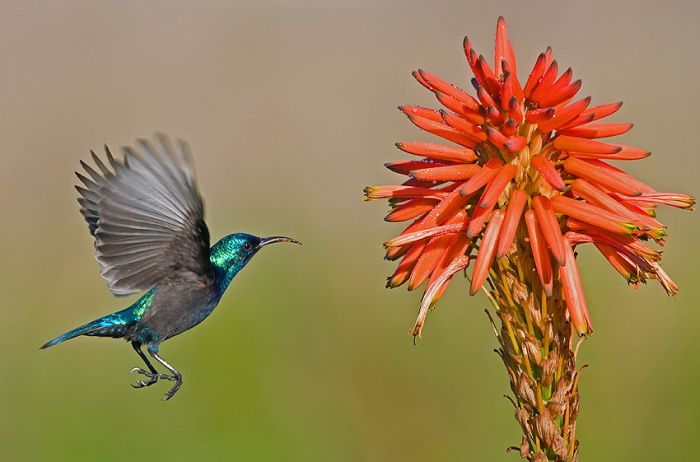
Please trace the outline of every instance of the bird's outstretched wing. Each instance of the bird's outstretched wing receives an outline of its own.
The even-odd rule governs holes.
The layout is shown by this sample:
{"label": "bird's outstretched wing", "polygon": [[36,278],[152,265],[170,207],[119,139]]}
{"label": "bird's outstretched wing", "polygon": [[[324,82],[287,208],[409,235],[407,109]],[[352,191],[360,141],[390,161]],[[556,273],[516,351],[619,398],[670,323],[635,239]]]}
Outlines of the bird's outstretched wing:
{"label": "bird's outstretched wing", "polygon": [[81,161],[86,175],[75,172],[84,186],[77,186],[81,211],[95,240],[96,259],[101,266],[101,274],[107,281],[114,295],[125,295],[146,291],[167,278],[179,278],[196,281],[209,276],[211,268],[209,258],[209,233],[204,218],[203,202],[197,187],[189,151],[185,142],[178,140],[174,147],[165,136],[159,135],[154,146],[146,140],[137,140],[137,150],[125,147],[123,161],[116,160],[105,145],[107,164],[92,151],[92,157],[97,169]]}

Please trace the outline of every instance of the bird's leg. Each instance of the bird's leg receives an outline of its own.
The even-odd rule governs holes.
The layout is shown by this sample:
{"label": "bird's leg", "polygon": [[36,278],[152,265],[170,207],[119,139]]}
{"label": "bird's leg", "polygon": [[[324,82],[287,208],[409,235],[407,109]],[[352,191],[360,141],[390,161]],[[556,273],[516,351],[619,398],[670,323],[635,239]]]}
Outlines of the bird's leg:
{"label": "bird's leg", "polygon": [[175,381],[174,386],[167,392],[166,392],[164,400],[168,400],[172,398],[182,385],[182,378],[181,374],[162,358],[158,354],[158,344],[149,344],[148,349],[150,355],[167,369],[171,372],[172,376],[163,376],[159,378],[165,378],[168,380]]}
{"label": "bird's leg", "polygon": [[156,383],[159,378],[162,379],[172,380],[171,377],[164,374],[160,374],[151,363],[148,358],[141,349],[141,344],[136,342],[132,342],[132,346],[137,353],[145,363],[149,370],[147,371],[141,368],[137,367],[132,368],[130,372],[133,373],[135,372],[141,375],[148,377],[148,380],[142,381],[138,381],[131,385],[135,388],[140,388],[147,387]]}

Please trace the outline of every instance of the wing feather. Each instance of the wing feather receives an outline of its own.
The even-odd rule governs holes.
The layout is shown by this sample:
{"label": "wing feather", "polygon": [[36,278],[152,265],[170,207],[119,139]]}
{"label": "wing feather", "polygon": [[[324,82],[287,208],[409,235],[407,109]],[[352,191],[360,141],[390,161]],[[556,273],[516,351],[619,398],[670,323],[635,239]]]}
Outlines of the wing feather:
{"label": "wing feather", "polygon": [[96,257],[101,267],[101,273],[115,295],[125,295],[146,291],[163,280],[176,278],[194,280],[212,277],[209,256],[209,234],[204,218],[204,206],[197,186],[188,145],[180,140],[174,146],[166,136],[158,135],[155,144],[143,139],[137,140],[136,148],[127,147],[123,149],[123,161],[116,160],[105,145],[106,162],[90,151],[94,167],[81,160],[81,165],[85,173],[75,172],[82,185],[76,186],[81,211],[95,240]]}

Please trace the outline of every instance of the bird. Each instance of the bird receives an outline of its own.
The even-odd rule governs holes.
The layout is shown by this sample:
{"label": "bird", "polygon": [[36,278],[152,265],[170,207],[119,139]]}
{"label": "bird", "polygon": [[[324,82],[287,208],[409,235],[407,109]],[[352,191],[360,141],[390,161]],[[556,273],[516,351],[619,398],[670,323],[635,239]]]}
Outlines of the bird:
{"label": "bird", "polygon": [[[102,276],[115,296],[142,294],[133,304],[73,329],[45,343],[42,350],[79,336],[122,338],[129,342],[147,368],[135,367],[130,371],[145,377],[131,385],[143,389],[163,380],[173,383],[163,399],[168,401],[177,393],[183,382],[181,373],[159,355],[161,343],[196,326],[211,314],[234,278],[263,247],[276,243],[302,243],[287,236],[260,237],[244,233],[228,234],[210,247],[210,235],[204,219],[204,205],[195,177],[191,153],[187,143],[179,139],[174,142],[165,135],[158,134],[153,141],[138,139],[134,147],[123,147],[123,160],[116,159],[105,144],[106,162],[90,150],[94,167],[81,160],[82,172],[75,172],[81,184],[75,186],[79,194],[80,211],[94,239],[95,256],[100,266]],[[149,356],[168,371],[162,374],[154,366]]]}

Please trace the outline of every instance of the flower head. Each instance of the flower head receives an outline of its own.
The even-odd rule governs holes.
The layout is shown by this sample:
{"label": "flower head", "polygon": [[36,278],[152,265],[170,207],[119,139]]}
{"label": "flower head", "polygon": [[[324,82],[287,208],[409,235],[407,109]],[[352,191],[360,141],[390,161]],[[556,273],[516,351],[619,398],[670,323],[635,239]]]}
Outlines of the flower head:
{"label": "flower head", "polygon": [[609,162],[639,160],[651,155],[647,150],[599,139],[625,134],[633,124],[600,121],[620,110],[621,102],[592,106],[590,97],[577,98],[582,82],[574,79],[570,68],[561,73],[550,48],[540,54],[523,85],[518,78],[516,60],[503,18],[499,18],[496,32],[495,61],[493,67],[474,50],[468,38],[463,41],[466,58],[473,75],[474,96],[422,69],[412,73],[416,80],[435,95],[443,109],[408,106],[398,107],[414,125],[443,139],[440,143],[414,142],[397,143],[397,147],[414,158],[385,164],[390,170],[408,177],[401,185],[366,187],[365,199],[388,199],[392,209],[385,220],[411,223],[399,236],[385,243],[388,260],[400,260],[397,269],[388,279],[388,288],[407,283],[410,291],[428,282],[413,335],[420,334],[427,311],[435,304],[455,273],[466,269],[473,260],[470,287],[472,296],[482,288],[493,265],[516,250],[513,242],[519,232],[529,244],[534,268],[543,292],[551,298],[554,286],[561,286],[572,324],[581,335],[590,332],[591,325],[573,248],[588,242],[633,286],[656,278],[670,295],[678,288],[659,266],[660,253],[647,244],[663,245],[667,228],[654,217],[657,204],[692,210],[695,199],[682,194],[661,193],[614,166]]}

